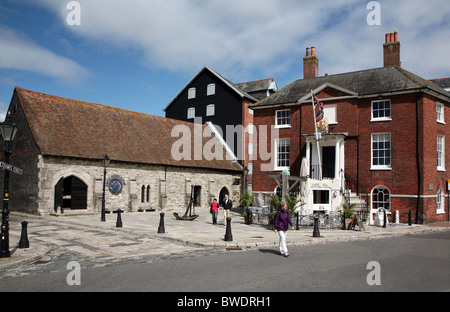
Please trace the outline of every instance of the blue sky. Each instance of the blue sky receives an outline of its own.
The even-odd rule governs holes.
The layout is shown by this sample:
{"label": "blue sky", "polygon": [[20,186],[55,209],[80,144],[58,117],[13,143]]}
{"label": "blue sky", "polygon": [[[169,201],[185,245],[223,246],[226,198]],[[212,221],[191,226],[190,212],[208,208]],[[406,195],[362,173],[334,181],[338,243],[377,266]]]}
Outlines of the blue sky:
{"label": "blue sky", "polygon": [[381,25],[367,25],[367,15],[372,12],[367,6],[370,1],[352,0],[328,0],[314,1],[292,0],[103,0],[78,0],[80,25],[69,25],[66,18],[74,10],[66,8],[70,0],[0,0],[0,115],[4,115],[16,86],[35,91],[162,116],[162,110],[189,80],[206,64],[235,83],[274,77],[280,88],[302,77],[302,61],[307,47],[315,46],[319,60],[319,75],[334,74],[382,66],[382,46],[385,34],[398,30],[401,47],[402,66],[426,79],[450,77],[450,3],[446,0],[379,0]]}

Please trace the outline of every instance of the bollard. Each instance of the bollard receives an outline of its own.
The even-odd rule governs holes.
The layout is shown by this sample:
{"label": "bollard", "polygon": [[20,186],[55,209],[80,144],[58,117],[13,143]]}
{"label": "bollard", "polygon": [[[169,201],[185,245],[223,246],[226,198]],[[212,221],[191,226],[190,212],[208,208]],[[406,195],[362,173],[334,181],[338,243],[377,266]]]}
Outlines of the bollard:
{"label": "bollard", "polygon": [[22,249],[29,248],[29,242],[28,238],[27,229],[28,222],[24,221],[22,223],[22,228],[21,237],[20,239],[18,248]]}
{"label": "bollard", "polygon": [[227,217],[227,223],[226,232],[224,240],[227,241],[233,241],[233,239],[231,231],[231,218],[229,217]]}
{"label": "bollard", "polygon": [[122,223],[121,214],[122,212],[120,208],[117,211],[117,216],[116,227],[122,227]]}
{"label": "bollard", "polygon": [[157,233],[165,233],[164,220],[164,215],[165,215],[162,211],[160,214],[160,221]]}
{"label": "bollard", "polygon": [[318,225],[319,217],[316,215],[314,218],[314,226],[313,237],[320,237],[319,224]]}
{"label": "bollard", "polygon": [[387,228],[387,220],[386,211],[384,208],[383,213],[384,213],[383,218],[383,228]]}
{"label": "bollard", "polygon": [[296,230],[299,230],[299,211],[297,211],[296,214]]}
{"label": "bollard", "polygon": [[412,226],[412,219],[411,210],[410,208],[408,215],[408,225],[411,226]]}

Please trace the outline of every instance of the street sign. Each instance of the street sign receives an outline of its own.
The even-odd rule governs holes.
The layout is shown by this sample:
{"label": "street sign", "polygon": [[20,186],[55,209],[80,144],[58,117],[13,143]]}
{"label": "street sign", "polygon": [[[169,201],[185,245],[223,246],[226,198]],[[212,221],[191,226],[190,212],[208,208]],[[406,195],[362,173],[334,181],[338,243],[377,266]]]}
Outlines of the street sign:
{"label": "street sign", "polygon": [[0,168],[5,169],[3,170],[8,170],[14,173],[21,175],[23,174],[23,170],[19,168],[13,166],[4,162],[0,162]]}

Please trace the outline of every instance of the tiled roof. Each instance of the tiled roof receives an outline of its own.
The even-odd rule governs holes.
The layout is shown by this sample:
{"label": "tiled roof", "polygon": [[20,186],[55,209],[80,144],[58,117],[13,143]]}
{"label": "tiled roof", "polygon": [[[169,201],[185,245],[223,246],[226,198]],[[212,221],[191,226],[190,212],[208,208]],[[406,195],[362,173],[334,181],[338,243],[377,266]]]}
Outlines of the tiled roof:
{"label": "tiled roof", "polygon": [[[106,153],[113,161],[131,162],[135,163],[230,170],[237,170],[237,166],[223,156],[223,160],[207,160],[203,157],[199,160],[194,160],[194,140],[191,136],[191,160],[175,160],[171,153],[172,145],[184,136],[176,132],[176,137],[170,137],[175,126],[189,127],[191,133],[194,133],[194,124],[152,115],[134,112],[104,105],[90,103],[31,91],[16,87],[15,91],[22,106],[24,113],[37,145],[42,155],[59,156],[101,160]],[[211,140],[211,137],[205,137],[203,141],[201,147]],[[201,126],[202,132],[205,126]]]}
{"label": "tiled roof", "polygon": [[381,94],[387,92],[412,91],[420,89],[427,89],[438,93],[449,98],[449,93],[436,84],[426,80],[402,68],[394,66],[385,67],[365,70],[347,73],[297,80],[266,99],[251,105],[252,108],[264,107],[273,105],[294,104],[300,99],[314,90],[327,83],[350,91],[360,96]]}

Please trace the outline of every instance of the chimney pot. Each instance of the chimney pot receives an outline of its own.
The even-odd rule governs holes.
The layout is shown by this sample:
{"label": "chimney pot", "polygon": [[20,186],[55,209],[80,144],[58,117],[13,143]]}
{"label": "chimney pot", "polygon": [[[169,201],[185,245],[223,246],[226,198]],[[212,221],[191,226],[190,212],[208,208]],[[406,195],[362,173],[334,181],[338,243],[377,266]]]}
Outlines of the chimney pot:
{"label": "chimney pot", "polygon": [[386,41],[386,42],[383,46],[383,51],[384,67],[389,66],[397,66],[401,67],[400,54],[400,43],[398,40],[398,32],[396,31],[392,33],[390,33],[385,35]]}
{"label": "chimney pot", "polygon": [[303,58],[303,78],[305,79],[318,77],[318,70],[319,60],[315,54],[315,47],[311,47],[306,49],[306,57]]}

